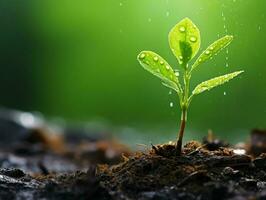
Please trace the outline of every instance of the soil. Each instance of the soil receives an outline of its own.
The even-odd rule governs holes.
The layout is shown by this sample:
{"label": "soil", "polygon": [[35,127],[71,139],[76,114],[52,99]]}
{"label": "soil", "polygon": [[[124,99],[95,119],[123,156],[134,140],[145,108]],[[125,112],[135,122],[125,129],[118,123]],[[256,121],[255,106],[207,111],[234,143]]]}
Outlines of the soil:
{"label": "soil", "polygon": [[266,199],[266,130],[253,130],[249,142],[231,146],[227,143],[217,139],[210,133],[203,139],[202,143],[195,141],[191,141],[184,145],[181,156],[176,156],[175,149],[173,143],[151,146],[149,151],[132,153],[126,146],[111,138],[109,134],[103,133],[87,133],[83,128],[65,129],[60,133],[53,131],[46,125],[31,127],[27,127],[15,120],[16,118],[0,114],[0,134],[2,139],[0,143],[0,199],[9,200],[57,199],[61,200],[76,199],[138,199],[142,200],[171,199],[194,199],[198,200],[213,199],[217,200],[222,199]]}

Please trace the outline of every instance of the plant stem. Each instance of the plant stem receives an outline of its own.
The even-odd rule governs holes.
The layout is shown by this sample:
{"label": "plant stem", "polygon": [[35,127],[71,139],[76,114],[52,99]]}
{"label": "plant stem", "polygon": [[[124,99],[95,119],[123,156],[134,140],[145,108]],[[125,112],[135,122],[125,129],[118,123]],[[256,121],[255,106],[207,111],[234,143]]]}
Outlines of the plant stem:
{"label": "plant stem", "polygon": [[176,155],[179,155],[177,156],[181,155],[182,145],[182,141],[183,137],[186,124],[187,116],[187,111],[185,108],[183,109],[182,110],[181,120],[179,132],[178,135],[178,137],[176,145]]}
{"label": "plant stem", "polygon": [[180,104],[181,104],[182,113],[181,116],[181,121],[179,130],[178,137],[176,145],[176,155],[179,156],[181,155],[182,146],[182,142],[185,128],[186,127],[187,115],[187,111],[189,104],[189,93],[190,77],[191,77],[190,73],[186,70],[185,69],[184,76],[184,92],[183,99],[182,99]]}

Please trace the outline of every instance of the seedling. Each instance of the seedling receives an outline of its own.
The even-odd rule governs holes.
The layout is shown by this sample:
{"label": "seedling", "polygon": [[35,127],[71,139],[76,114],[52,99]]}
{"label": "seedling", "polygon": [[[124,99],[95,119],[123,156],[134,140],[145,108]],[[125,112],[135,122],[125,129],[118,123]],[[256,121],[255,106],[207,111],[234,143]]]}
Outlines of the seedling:
{"label": "seedling", "polygon": [[[201,54],[192,65],[189,65],[189,61],[193,59],[199,50],[200,46],[200,32],[190,19],[186,18],[173,27],[169,34],[169,44],[172,51],[178,61],[179,66],[182,70],[182,77],[180,77],[178,70],[174,70],[161,56],[151,51],[143,51],[139,54],[137,59],[143,67],[143,68],[161,79],[163,85],[175,91],[179,98],[181,110],[181,119],[176,146],[176,151],[177,155],[181,155],[182,141],[186,125],[188,108],[194,96],[204,92],[227,82],[242,73],[244,71],[238,71],[228,74],[216,77],[198,84],[190,94],[190,83],[192,72],[199,67],[199,65],[212,58],[219,52],[230,44],[233,39],[233,36],[227,35],[214,42],[204,51]],[[179,79],[183,79],[183,83]]]}

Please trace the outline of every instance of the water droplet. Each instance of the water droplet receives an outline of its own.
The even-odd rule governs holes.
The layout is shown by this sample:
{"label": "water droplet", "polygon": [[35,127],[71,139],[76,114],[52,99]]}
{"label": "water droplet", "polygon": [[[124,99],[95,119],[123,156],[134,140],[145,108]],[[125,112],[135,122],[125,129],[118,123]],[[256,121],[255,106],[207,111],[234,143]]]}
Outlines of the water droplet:
{"label": "water droplet", "polygon": [[182,65],[183,63],[183,61],[179,61],[179,64]]}
{"label": "water droplet", "polygon": [[156,62],[158,61],[158,57],[156,56],[152,59]]}
{"label": "water droplet", "polygon": [[160,64],[163,65],[165,63],[162,61],[160,61]]}
{"label": "water droplet", "polygon": [[229,67],[229,65],[230,64],[226,63],[226,67]]}
{"label": "water droplet", "polygon": [[184,26],[180,26],[179,31],[181,32],[185,32],[185,30],[186,30]]}
{"label": "water droplet", "polygon": [[170,107],[173,107],[174,106],[173,102],[170,102]]}
{"label": "water droplet", "polygon": [[181,61],[183,58],[183,56],[180,55],[179,58]]}
{"label": "water droplet", "polygon": [[209,55],[210,53],[209,49],[208,51],[207,49],[205,52],[206,55]]}
{"label": "water droplet", "polygon": [[166,64],[166,69],[169,70],[171,68],[167,65]]}
{"label": "water droplet", "polygon": [[193,36],[191,36],[190,39],[191,42],[196,42],[197,40],[197,38]]}
{"label": "water droplet", "polygon": [[223,95],[226,95],[226,92],[224,92]]}
{"label": "water droplet", "polygon": [[121,6],[124,4],[121,2],[118,4]]}
{"label": "water droplet", "polygon": [[202,60],[200,57],[198,61],[201,62]]}
{"label": "water droplet", "polygon": [[168,94],[171,95],[172,94],[172,90],[170,90]]}
{"label": "water droplet", "polygon": [[179,77],[179,72],[175,72],[175,76]]}
{"label": "water droplet", "polygon": [[140,55],[141,60],[142,59],[144,59],[146,55],[143,53]]}
{"label": "water droplet", "polygon": [[214,47],[210,47],[210,50],[214,50]]}

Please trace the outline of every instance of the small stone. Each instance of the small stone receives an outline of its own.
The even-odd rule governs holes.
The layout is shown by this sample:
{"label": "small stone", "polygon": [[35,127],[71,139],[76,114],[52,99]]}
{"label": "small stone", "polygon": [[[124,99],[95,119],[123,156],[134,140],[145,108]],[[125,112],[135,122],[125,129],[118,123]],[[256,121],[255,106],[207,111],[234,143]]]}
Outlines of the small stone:
{"label": "small stone", "polygon": [[261,190],[266,188],[266,182],[262,181],[258,182],[257,183],[258,190],[259,188]]}
{"label": "small stone", "polygon": [[7,169],[0,169],[0,174],[8,176],[14,178],[20,178],[25,176],[25,174],[22,170],[14,168],[11,168]]}

